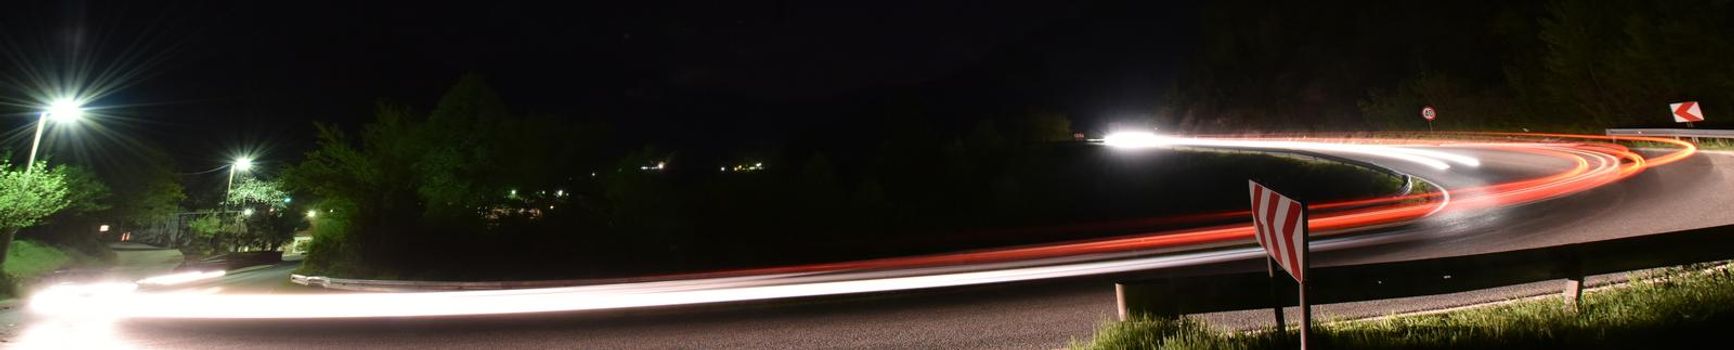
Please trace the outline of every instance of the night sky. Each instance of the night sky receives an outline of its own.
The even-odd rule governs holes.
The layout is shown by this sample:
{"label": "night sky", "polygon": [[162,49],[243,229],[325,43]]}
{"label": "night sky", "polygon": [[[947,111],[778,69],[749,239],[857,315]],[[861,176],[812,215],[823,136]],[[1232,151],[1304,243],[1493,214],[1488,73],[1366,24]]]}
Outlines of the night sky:
{"label": "night sky", "polygon": [[76,59],[90,69],[136,74],[123,87],[91,103],[105,118],[96,121],[110,136],[50,139],[51,147],[77,147],[79,156],[115,157],[116,150],[147,142],[165,148],[187,172],[218,166],[238,148],[262,149],[267,162],[291,162],[311,147],[314,120],[355,127],[370,117],[372,106],[383,98],[428,111],[441,93],[466,72],[482,73],[516,112],[607,120],[626,142],[725,147],[739,141],[780,142],[816,131],[852,130],[916,100],[936,125],[964,125],[972,118],[1033,110],[1068,113],[1079,130],[1098,131],[1117,118],[1151,114],[1197,38],[1197,5],[1189,3],[1137,2],[1112,3],[967,1],[942,3],[930,1],[704,1],[687,4],[624,2],[585,5],[488,2],[453,4],[354,2],[215,2],[210,4],[133,2],[36,1],[9,6],[0,23],[5,76],[7,148],[28,150],[29,84],[17,84],[28,70],[57,71]]}

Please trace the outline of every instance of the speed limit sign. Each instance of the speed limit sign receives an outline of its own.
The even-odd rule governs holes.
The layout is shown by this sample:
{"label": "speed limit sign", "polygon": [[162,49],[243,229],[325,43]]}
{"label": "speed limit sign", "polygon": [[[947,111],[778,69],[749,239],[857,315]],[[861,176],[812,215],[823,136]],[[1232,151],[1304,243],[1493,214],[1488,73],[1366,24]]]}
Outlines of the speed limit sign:
{"label": "speed limit sign", "polygon": [[1425,105],[1421,110],[1421,116],[1427,120],[1432,122],[1436,117],[1436,111],[1434,107],[1429,105]]}

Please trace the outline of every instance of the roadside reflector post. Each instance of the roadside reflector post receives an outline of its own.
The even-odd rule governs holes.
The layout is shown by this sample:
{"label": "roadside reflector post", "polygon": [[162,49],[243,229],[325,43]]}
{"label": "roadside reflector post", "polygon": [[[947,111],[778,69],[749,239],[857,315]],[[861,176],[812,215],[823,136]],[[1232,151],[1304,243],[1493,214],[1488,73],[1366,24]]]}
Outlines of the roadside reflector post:
{"label": "roadside reflector post", "polygon": [[1571,277],[1566,279],[1564,288],[1562,293],[1562,297],[1565,308],[1568,312],[1574,313],[1578,312],[1582,302],[1582,292],[1584,279],[1581,275],[1576,277]]}
{"label": "roadside reflector post", "polygon": [[1125,285],[1121,283],[1115,283],[1115,292],[1117,313],[1119,321],[1128,321],[1128,307],[1126,302],[1125,289]]}
{"label": "roadside reflector post", "polygon": [[1286,331],[1286,321],[1284,315],[1284,309],[1286,305],[1279,288],[1276,272],[1279,268],[1274,260],[1267,255],[1267,272],[1269,276],[1269,288],[1275,323],[1274,324],[1276,331],[1281,332]]}
{"label": "roadside reflector post", "polygon": [[1562,297],[1566,311],[1573,313],[1580,313],[1584,285],[1586,280],[1580,253],[1575,252],[1570,255],[1568,268],[1564,287],[1562,291]]}

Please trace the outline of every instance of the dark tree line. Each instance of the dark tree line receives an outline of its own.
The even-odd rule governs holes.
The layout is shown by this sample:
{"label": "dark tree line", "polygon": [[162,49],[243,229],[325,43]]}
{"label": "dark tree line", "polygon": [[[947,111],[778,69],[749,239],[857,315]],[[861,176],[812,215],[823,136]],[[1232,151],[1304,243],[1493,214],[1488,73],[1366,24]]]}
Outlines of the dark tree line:
{"label": "dark tree line", "polygon": [[1299,1],[1233,0],[1212,2],[1205,14],[1202,44],[1163,117],[1189,130],[1240,131],[1251,125],[1266,130],[1377,130],[1426,128],[1417,111],[1425,104],[1436,106],[1441,114],[1437,126],[1447,129],[1530,129],[1582,131],[1615,126],[1670,124],[1666,103],[1688,100],[1701,101],[1708,112],[1734,104],[1734,66],[1725,62],[1734,52],[1734,3],[1723,0],[1651,1],[1613,0],[1572,1]]}
{"label": "dark tree line", "polygon": [[53,210],[36,225],[23,227],[18,233],[20,238],[36,240],[76,250],[102,259],[114,256],[102,242],[116,240],[122,233],[149,228],[164,218],[179,212],[186,195],[168,156],[148,147],[138,147],[138,157],[124,164],[125,171],[98,172],[83,164],[60,164],[53,167],[53,171],[64,176],[65,209]]}
{"label": "dark tree line", "polygon": [[1339,197],[1378,194],[1395,186],[1359,170],[1301,165],[1289,160],[1214,154],[1127,155],[1075,142],[1066,116],[1050,113],[1031,113],[981,119],[966,130],[946,131],[920,118],[888,118],[871,133],[832,143],[691,146],[617,145],[608,140],[609,126],[593,119],[515,114],[478,76],[461,78],[427,113],[396,103],[380,103],[374,120],[354,134],[322,125],[318,148],[282,174],[297,197],[312,199],[314,241],[307,273],[411,279],[494,279],[597,276],[865,258],[1075,239],[1126,233],[1106,230],[1058,235],[993,233],[997,229],[1049,226],[1185,212],[1243,209],[1242,197],[1218,195],[1244,189],[1246,176],[1255,174],[1299,184],[1326,178],[1344,179],[1335,185],[1313,186],[1318,192]]}

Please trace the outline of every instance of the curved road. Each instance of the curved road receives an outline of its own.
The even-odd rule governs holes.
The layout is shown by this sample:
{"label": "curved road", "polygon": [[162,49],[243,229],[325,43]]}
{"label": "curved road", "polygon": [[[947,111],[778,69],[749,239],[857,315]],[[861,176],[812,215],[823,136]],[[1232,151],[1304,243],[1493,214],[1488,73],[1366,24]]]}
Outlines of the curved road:
{"label": "curved road", "polygon": [[[1179,262],[1173,268],[971,286],[750,302],[517,315],[426,318],[297,320],[218,320],[33,318],[8,343],[19,348],[131,347],[136,348],[475,348],[479,347],[610,348],[1012,348],[1045,349],[1061,347],[1073,340],[1086,340],[1097,326],[1114,318],[1112,281],[1144,274],[1263,269],[1263,262],[1251,254],[1221,255],[1207,263]],[[1719,209],[1734,203],[1733,154],[1706,152],[1586,192],[1526,205],[1444,213],[1407,225],[1340,239],[1324,240],[1314,263],[1322,266],[1457,255],[1539,247],[1734,223],[1734,212]],[[1482,166],[1444,169],[1362,154],[1319,151],[1361,160],[1431,179],[1449,190],[1545,176],[1571,163],[1524,153],[1443,147],[1450,152],[1479,156]],[[1417,300],[1403,303],[1377,303],[1335,310],[1341,314],[1373,314],[1453,304],[1448,300]],[[1321,312],[1334,312],[1328,304]]]}

